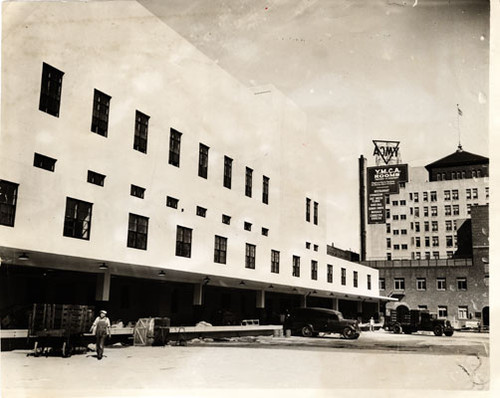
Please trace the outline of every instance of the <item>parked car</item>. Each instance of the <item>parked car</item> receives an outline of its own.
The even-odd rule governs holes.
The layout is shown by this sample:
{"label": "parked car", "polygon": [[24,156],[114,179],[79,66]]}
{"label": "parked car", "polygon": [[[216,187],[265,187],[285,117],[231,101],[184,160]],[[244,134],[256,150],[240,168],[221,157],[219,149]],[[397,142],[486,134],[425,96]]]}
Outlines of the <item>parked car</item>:
{"label": "parked car", "polygon": [[443,319],[439,319],[436,315],[426,310],[411,310],[407,313],[402,315],[397,315],[394,309],[391,314],[392,323],[391,321],[390,329],[394,331],[394,333],[399,333],[403,332],[406,334],[410,334],[419,331],[432,331],[437,336],[442,336],[443,334],[447,336],[453,336],[454,330],[449,320]]}
{"label": "parked car", "polygon": [[320,332],[329,333],[340,333],[344,338],[351,339],[357,339],[360,335],[361,331],[357,321],[349,319],[344,319],[341,312],[324,308],[294,308],[286,315],[284,325],[284,330],[291,330],[291,334],[307,337],[317,336]]}

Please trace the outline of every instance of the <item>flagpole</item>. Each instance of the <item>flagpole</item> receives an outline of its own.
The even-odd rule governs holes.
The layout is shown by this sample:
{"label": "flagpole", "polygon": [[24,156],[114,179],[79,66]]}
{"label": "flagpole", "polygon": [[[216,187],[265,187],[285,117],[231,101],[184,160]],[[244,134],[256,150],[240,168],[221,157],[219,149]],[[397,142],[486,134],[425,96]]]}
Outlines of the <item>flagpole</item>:
{"label": "flagpole", "polygon": [[458,148],[461,149],[462,149],[461,142],[460,126],[459,122],[460,120],[460,116],[462,116],[462,112],[460,108],[459,109],[459,104],[457,104],[457,123],[458,141]]}

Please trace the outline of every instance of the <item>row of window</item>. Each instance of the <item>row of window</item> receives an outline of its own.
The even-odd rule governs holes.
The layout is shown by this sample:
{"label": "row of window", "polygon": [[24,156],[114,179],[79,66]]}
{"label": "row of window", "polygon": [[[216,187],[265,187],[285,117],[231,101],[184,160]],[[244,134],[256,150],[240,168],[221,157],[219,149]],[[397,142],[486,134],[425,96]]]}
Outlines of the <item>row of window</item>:
{"label": "row of window", "polygon": [[[460,216],[460,205],[444,205],[444,216]],[[420,218],[420,208],[416,207],[410,207],[410,215],[412,215],[416,218]],[[430,217],[438,217],[438,210],[437,206],[432,206],[430,209]],[[406,220],[407,216],[404,214],[399,215],[393,215],[392,218],[393,221]],[[478,206],[480,203],[467,203],[466,206],[467,211],[467,215],[470,215],[472,206]],[[429,207],[423,207],[423,217],[429,217]],[[390,210],[386,210],[386,217],[387,219],[391,218]]]}
{"label": "row of window", "polygon": [[[456,286],[458,291],[467,291],[467,277],[456,277]],[[417,291],[427,291],[427,282],[426,278],[422,277],[418,277],[416,280],[416,285],[415,287]],[[404,291],[406,286],[405,285],[405,278],[394,278],[394,291]],[[436,290],[441,291],[447,291],[446,277],[437,277],[436,280]],[[383,291],[386,289],[386,282],[385,278],[379,278],[379,289]]]}
{"label": "row of window", "polygon": [[[313,244],[313,250],[317,252],[319,248],[320,247],[316,244]],[[306,249],[311,249],[311,244],[310,242],[307,242],[305,243]]]}
{"label": "row of window", "polygon": [[[429,251],[427,251],[422,254],[421,252],[411,252],[411,259],[414,260],[420,260],[424,259],[428,260],[433,259],[440,259],[440,252],[438,251],[433,251],[432,253]],[[446,251],[446,258],[450,259],[453,258],[454,252],[453,250],[449,251]],[[387,260],[392,260],[397,258],[394,258],[392,253],[387,253],[386,256]],[[408,249],[407,245],[401,245],[401,249],[403,250],[407,250]],[[402,247],[405,246],[407,247]]]}
{"label": "row of window", "polygon": [[[39,109],[58,118],[60,105],[63,72],[43,62],[42,80]],[[110,96],[94,88],[94,94],[91,131],[107,138],[111,95]],[[136,109],[133,149],[147,154],[148,127],[150,117]],[[168,163],[176,167],[180,167],[181,140],[182,133],[171,127],[170,132]],[[198,161],[198,175],[203,178],[208,179],[208,169],[209,147],[200,142]],[[224,160],[223,186],[231,190],[232,168],[232,159],[225,155]],[[245,178],[245,193],[246,197],[252,197],[253,171],[250,167],[246,167]],[[262,188],[262,203],[269,204],[269,177],[263,175]],[[41,164],[37,166],[54,172],[55,160],[51,165]]]}
{"label": "row of window", "polygon": [[[313,203],[313,221],[314,225],[318,225],[319,209],[319,203],[315,201]],[[306,198],[306,220],[307,222],[311,222],[311,205],[312,201],[310,198]]]}
{"label": "row of window", "polygon": [[[426,232],[439,232],[439,225],[438,221],[424,221],[422,230],[420,222],[410,222],[410,229],[415,231],[416,233],[420,233],[421,231]],[[444,224],[446,233],[447,232],[457,231],[457,220],[455,219],[453,220],[445,220]],[[392,229],[391,223],[386,223],[386,233],[391,233],[391,229],[394,235],[399,235],[401,231],[401,235],[406,235],[408,230],[404,229],[399,230],[397,229]]]}
{"label": "row of window", "polygon": [[[455,200],[459,200],[459,189],[453,189],[451,190],[443,190],[443,199],[446,201]],[[437,191],[425,191],[421,193],[423,202],[434,202],[438,200],[438,196]],[[466,199],[478,199],[478,188],[467,188],[465,191]],[[419,192],[409,192],[409,199],[415,203],[418,203],[420,199]],[[407,204],[405,200],[398,201],[392,201],[392,205],[395,206],[401,205],[402,206]],[[485,194],[486,198],[489,198],[489,187],[485,187]],[[391,204],[389,197],[386,198],[386,204]]]}
{"label": "row of window", "polygon": [[[472,319],[473,314],[469,312],[468,306],[458,306],[457,309],[457,317],[459,320],[463,320]],[[437,314],[439,318],[446,318],[448,315],[448,307],[444,305],[438,305],[437,308]],[[418,309],[421,310],[428,310],[428,306],[426,305],[418,305]],[[476,315],[479,319],[481,316],[481,312]]]}
{"label": "row of window", "polygon": [[[424,247],[431,247],[431,238],[432,240],[432,247],[439,247],[439,236],[424,236],[423,241]],[[457,235],[446,235],[446,247],[453,247],[457,246]],[[412,237],[411,242],[412,246],[414,246],[418,248],[422,246],[422,241],[421,237]],[[391,238],[386,238],[386,247],[391,249]],[[403,244],[403,249],[408,249],[407,245]],[[395,245],[399,247],[393,247],[398,250],[400,245]]]}
{"label": "row of window", "polygon": [[437,173],[436,176],[437,181],[454,180],[464,179],[467,178],[478,178],[482,177],[482,173],[481,169],[471,169],[473,170],[469,170],[469,172],[465,171],[456,171]]}

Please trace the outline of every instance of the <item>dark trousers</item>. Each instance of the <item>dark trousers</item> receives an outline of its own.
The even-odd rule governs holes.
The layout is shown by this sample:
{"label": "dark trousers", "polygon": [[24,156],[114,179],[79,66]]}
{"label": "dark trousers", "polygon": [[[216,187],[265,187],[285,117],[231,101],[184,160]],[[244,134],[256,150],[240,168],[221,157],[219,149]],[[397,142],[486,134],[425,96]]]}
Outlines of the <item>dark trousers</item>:
{"label": "dark trousers", "polygon": [[106,333],[98,333],[96,336],[96,349],[98,358],[102,358],[104,349],[104,345],[106,337],[107,336]]}

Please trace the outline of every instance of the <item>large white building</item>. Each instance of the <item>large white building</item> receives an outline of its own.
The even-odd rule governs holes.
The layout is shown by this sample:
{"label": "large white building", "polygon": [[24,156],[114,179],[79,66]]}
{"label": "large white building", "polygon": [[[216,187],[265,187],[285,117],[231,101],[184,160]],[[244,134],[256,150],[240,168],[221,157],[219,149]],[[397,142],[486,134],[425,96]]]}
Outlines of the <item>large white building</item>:
{"label": "large white building", "polygon": [[202,320],[224,322],[253,316],[272,323],[289,307],[299,305],[321,305],[352,312],[375,311],[381,298],[377,288],[378,270],[326,255],[324,188],[313,167],[315,135],[308,129],[305,114],[273,87],[246,88],[136,2],[17,2],[3,4],[2,127],[0,138],[0,237],[2,314],[30,302],[98,304],[108,308],[115,319],[134,320],[141,316],[168,316],[179,325]]}

